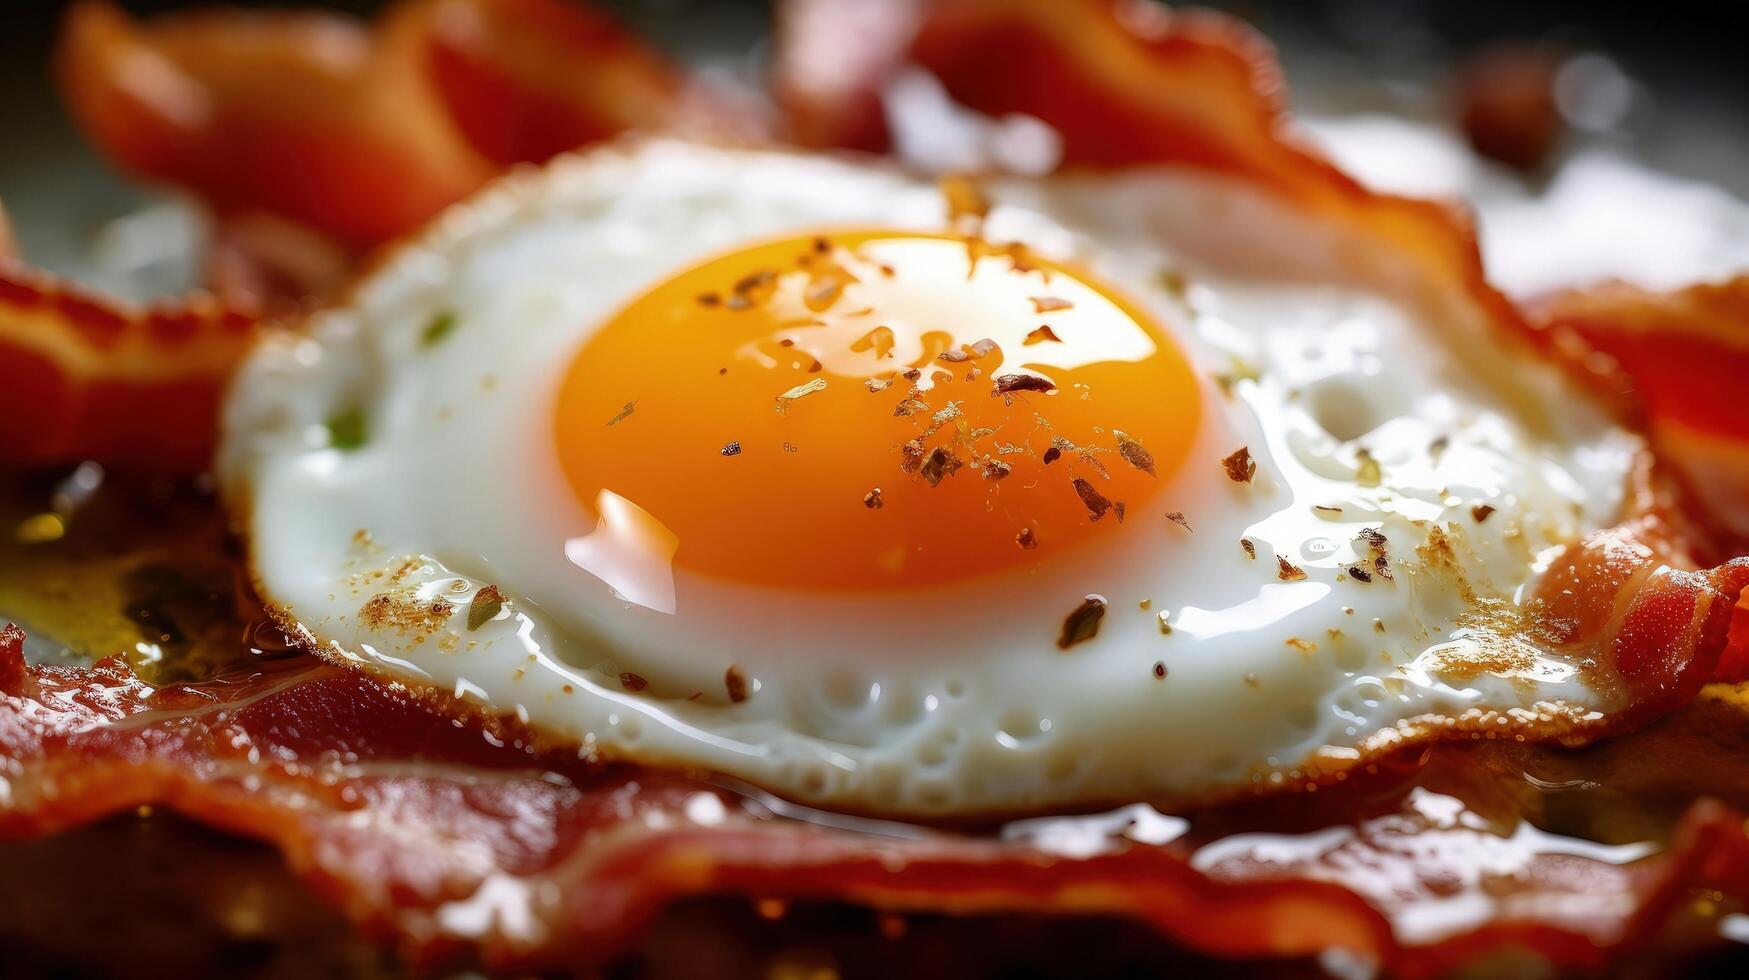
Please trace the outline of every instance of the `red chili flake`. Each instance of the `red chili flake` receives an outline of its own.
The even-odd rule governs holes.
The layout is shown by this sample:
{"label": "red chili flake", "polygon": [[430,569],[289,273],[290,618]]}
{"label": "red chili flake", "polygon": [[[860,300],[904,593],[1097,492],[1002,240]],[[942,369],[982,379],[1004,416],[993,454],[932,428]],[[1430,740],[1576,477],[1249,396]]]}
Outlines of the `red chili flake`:
{"label": "red chili flake", "polygon": [[1049,393],[1057,390],[1057,386],[1048,379],[1036,375],[1020,374],[1004,374],[996,377],[993,384],[992,397],[1018,392],[1038,392]]}
{"label": "red chili flake", "polygon": [[1021,549],[1025,550],[1031,550],[1036,548],[1038,544],[1037,536],[1031,527],[1023,529],[1016,534],[1016,542]]}
{"label": "red chili flake", "polygon": [[1073,305],[1070,301],[1056,297],[1043,296],[1039,297],[1029,297],[1035,308],[1035,313],[1042,313],[1060,310],[1072,309]]}
{"label": "red chili flake", "polygon": [[736,664],[729,666],[725,673],[725,685],[728,697],[734,703],[740,703],[746,701],[748,696],[748,688],[746,679]]}
{"label": "red chili flake", "polygon": [[1100,493],[1091,483],[1082,478],[1075,478],[1072,482],[1073,487],[1088,510],[1092,521],[1098,521],[1113,506],[1111,501]]}
{"label": "red chili flake", "polygon": [[742,451],[742,447],[740,441],[731,441],[720,450],[721,455],[725,457],[731,457],[738,456]]}
{"label": "red chili flake", "polygon": [[1094,638],[1097,634],[1106,610],[1106,600],[1102,596],[1095,594],[1086,595],[1081,604],[1065,618],[1057,644],[1060,649],[1066,650],[1080,643]]}
{"label": "red chili flake", "polygon": [[1193,530],[1185,517],[1181,512],[1167,512],[1165,515],[1166,519],[1184,528],[1187,532],[1194,533]]}
{"label": "red chili flake", "polygon": [[1484,522],[1491,514],[1495,512],[1496,508],[1489,504],[1484,503],[1478,504],[1471,508],[1471,512],[1474,519],[1478,524]]}
{"label": "red chili flake", "polygon": [[1156,662],[1153,667],[1153,674],[1156,679],[1162,680],[1166,678],[1168,673],[1166,665],[1162,662]]}
{"label": "red chili flake", "polygon": [[1249,558],[1254,560],[1256,556],[1256,549],[1254,543],[1247,538],[1241,538],[1240,541],[1241,546]]}
{"label": "red chili flake", "polygon": [[1288,561],[1285,557],[1277,556],[1278,566],[1278,577],[1283,581],[1298,581],[1307,579],[1307,574],[1304,569],[1297,566]]}
{"label": "red chili flake", "polygon": [[624,689],[633,692],[638,692],[644,690],[648,684],[647,680],[639,674],[631,672],[621,672],[618,678]]}
{"label": "red chili flake", "polygon": [[929,454],[920,467],[920,473],[932,488],[937,487],[942,481],[955,473],[963,464],[951,449],[937,445]]}
{"label": "red chili flake", "polygon": [[1256,461],[1252,458],[1247,446],[1242,446],[1221,461],[1228,476],[1233,482],[1248,483],[1252,481],[1255,475],[1257,467]]}
{"label": "red chili flake", "polygon": [[1116,434],[1118,441],[1118,453],[1135,468],[1151,476],[1157,476],[1155,462],[1149,452],[1138,442],[1120,430]]}
{"label": "red chili flake", "polygon": [[877,487],[870,490],[863,499],[864,506],[872,510],[876,510],[881,509],[884,505],[880,488]]}
{"label": "red chili flake", "polygon": [[1062,453],[1059,447],[1053,445],[1043,453],[1041,458],[1044,465],[1049,465],[1061,457]]}
{"label": "red chili flake", "polygon": [[1023,341],[1023,346],[1029,346],[1044,342],[1051,342],[1062,343],[1061,339],[1049,325],[1042,325],[1027,334]]}

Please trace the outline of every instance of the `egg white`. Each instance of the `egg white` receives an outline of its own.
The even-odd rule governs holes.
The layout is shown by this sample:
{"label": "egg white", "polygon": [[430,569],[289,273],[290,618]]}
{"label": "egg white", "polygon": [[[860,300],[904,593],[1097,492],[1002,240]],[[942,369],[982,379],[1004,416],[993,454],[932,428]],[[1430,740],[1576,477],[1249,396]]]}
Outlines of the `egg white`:
{"label": "egg white", "polygon": [[[1502,726],[1614,706],[1575,663],[1516,640],[1510,666],[1478,672],[1477,596],[1511,606],[1558,547],[1615,518],[1638,439],[1611,424],[1553,372],[1491,334],[1473,309],[1426,305],[1406,261],[1346,230],[1322,225],[1244,185],[1177,169],[994,184],[989,235],[1079,263],[1149,307],[1199,366],[1208,421],[1184,465],[1109,548],[1040,560],[1033,572],[894,596],[810,594],[687,579],[685,571],[630,566],[613,583],[586,572],[566,552],[639,531],[636,508],[601,529],[574,498],[552,450],[552,398],[570,355],[618,306],[704,257],[752,241],[843,224],[941,230],[947,217],[934,184],[856,161],[651,141],[606,147],[509,180],[445,215],[300,333],[272,338],[249,359],[229,398],[219,469],[263,598],[327,653],[407,681],[448,689],[602,755],[717,770],[810,803],[883,813],[937,815],[1217,796],[1339,760],[1414,719],[1497,710]],[[1098,637],[1064,652],[1054,644],[1065,615],[1088,593],[1109,602]],[[1342,569],[1368,555],[1357,534],[1382,527],[1396,576],[1361,584]],[[357,406],[367,423],[363,446],[333,447],[328,421]],[[470,631],[469,602],[489,583],[510,599],[498,617]],[[1218,461],[1244,444],[1260,463],[1254,484],[1229,482]],[[746,700],[731,702],[723,678],[732,665],[749,680]],[[454,315],[454,327],[436,344],[425,337],[435,316]],[[381,594],[414,614],[364,615]],[[436,621],[416,614],[438,598],[454,608]],[[1306,571],[1303,581],[1282,580],[1277,555]],[[627,690],[622,671],[647,679],[647,689]],[[1380,465],[1370,485],[1362,449]]]}

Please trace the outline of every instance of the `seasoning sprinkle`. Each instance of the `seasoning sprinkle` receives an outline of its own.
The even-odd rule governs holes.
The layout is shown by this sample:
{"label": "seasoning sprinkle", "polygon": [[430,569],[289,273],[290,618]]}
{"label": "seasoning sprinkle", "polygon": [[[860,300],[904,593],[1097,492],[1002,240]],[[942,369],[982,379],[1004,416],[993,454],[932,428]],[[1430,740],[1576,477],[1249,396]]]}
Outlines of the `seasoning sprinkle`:
{"label": "seasoning sprinkle", "polygon": [[621,672],[618,678],[623,688],[634,693],[644,690],[648,683],[646,679],[640,675],[632,672]]}
{"label": "seasoning sprinkle", "polygon": [[880,488],[877,487],[870,490],[863,498],[863,503],[868,509],[875,510],[881,509],[884,505]]}
{"label": "seasoning sprinkle", "polygon": [[1284,557],[1278,555],[1278,577],[1283,581],[1299,581],[1307,578],[1307,574],[1304,569],[1291,563]]}
{"label": "seasoning sprinkle", "polygon": [[1483,503],[1475,505],[1471,509],[1472,517],[1478,524],[1484,522],[1491,514],[1495,512],[1496,508],[1489,504]]}
{"label": "seasoning sprinkle", "polygon": [[921,465],[920,472],[931,488],[937,487],[945,479],[953,475],[963,464],[952,450],[938,445],[930,452]]}
{"label": "seasoning sprinkle", "polygon": [[1083,478],[1075,478],[1072,482],[1073,487],[1089,512],[1091,521],[1097,522],[1108,511],[1112,509],[1113,503],[1102,494],[1088,481]]}
{"label": "seasoning sprinkle", "polygon": [[628,401],[615,415],[606,422],[606,425],[610,427],[615,425],[630,416],[634,412],[636,401]]}
{"label": "seasoning sprinkle", "polygon": [[476,631],[485,624],[498,616],[506,601],[505,596],[495,585],[487,585],[477,591],[469,607],[467,629],[471,632]]}
{"label": "seasoning sprinkle", "polygon": [[1166,519],[1184,528],[1188,532],[1195,533],[1185,517],[1183,513],[1174,511],[1165,513]]}
{"label": "seasoning sprinkle", "polygon": [[1118,442],[1118,453],[1135,468],[1151,476],[1156,476],[1155,461],[1149,452],[1137,441],[1122,431],[1115,431]]}
{"label": "seasoning sprinkle", "polygon": [[353,451],[363,446],[367,438],[365,417],[361,409],[353,408],[342,412],[328,419],[326,426],[329,436],[329,445],[333,448],[344,451]]}
{"label": "seasoning sprinkle", "polygon": [[1166,665],[1162,662],[1156,662],[1153,666],[1152,672],[1155,679],[1164,680],[1168,673]]}
{"label": "seasoning sprinkle", "polygon": [[738,456],[742,451],[742,445],[738,440],[729,442],[720,451],[721,455],[725,457],[731,457]]}
{"label": "seasoning sprinkle", "polygon": [[434,315],[421,333],[421,346],[428,348],[432,347],[439,343],[452,333],[457,323],[457,316],[452,311],[443,311]]}
{"label": "seasoning sprinkle", "polygon": [[1090,594],[1065,618],[1057,644],[1060,649],[1066,650],[1078,644],[1094,638],[1097,634],[1106,610],[1106,601],[1102,595]]}
{"label": "seasoning sprinkle", "polygon": [[1222,465],[1231,481],[1241,483],[1251,483],[1254,477],[1257,469],[1257,463],[1250,453],[1247,446],[1242,446],[1222,460]]}
{"label": "seasoning sprinkle", "polygon": [[827,380],[823,378],[816,378],[803,384],[795,386],[776,397],[781,411],[789,403],[813,393],[825,390],[828,386]]}
{"label": "seasoning sprinkle", "polygon": [[1240,541],[1241,546],[1249,558],[1254,560],[1256,556],[1256,549],[1254,543],[1248,538],[1241,538]]}
{"label": "seasoning sprinkle", "polygon": [[1038,541],[1035,533],[1031,527],[1021,529],[1017,534],[1016,539],[1018,546],[1024,550],[1030,550],[1035,549],[1038,545]]}
{"label": "seasoning sprinkle", "polygon": [[1047,378],[1025,374],[1004,374],[996,377],[993,382],[992,397],[1018,392],[1033,392],[1050,393],[1057,390],[1057,386]]}
{"label": "seasoning sprinkle", "polygon": [[747,700],[748,694],[747,680],[737,665],[730,665],[725,672],[725,688],[730,701],[734,703],[741,703]]}

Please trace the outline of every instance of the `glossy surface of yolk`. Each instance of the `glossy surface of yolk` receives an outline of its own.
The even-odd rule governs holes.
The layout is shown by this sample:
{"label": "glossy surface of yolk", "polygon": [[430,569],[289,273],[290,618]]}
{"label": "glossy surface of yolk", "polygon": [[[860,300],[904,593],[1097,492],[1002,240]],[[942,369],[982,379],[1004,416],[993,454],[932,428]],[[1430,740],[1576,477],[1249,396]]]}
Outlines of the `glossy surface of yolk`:
{"label": "glossy surface of yolk", "polygon": [[557,447],[564,472],[586,509],[604,521],[629,501],[671,546],[674,567],[725,580],[804,590],[873,590],[920,587],[1027,568],[1120,530],[1124,519],[1166,506],[1154,496],[1186,454],[1199,424],[1200,401],[1190,365],[1169,338],[1139,307],[1075,270],[1018,251],[944,235],[836,232],[763,244],[706,261],[644,293],[595,332],[569,364],[555,406]]}

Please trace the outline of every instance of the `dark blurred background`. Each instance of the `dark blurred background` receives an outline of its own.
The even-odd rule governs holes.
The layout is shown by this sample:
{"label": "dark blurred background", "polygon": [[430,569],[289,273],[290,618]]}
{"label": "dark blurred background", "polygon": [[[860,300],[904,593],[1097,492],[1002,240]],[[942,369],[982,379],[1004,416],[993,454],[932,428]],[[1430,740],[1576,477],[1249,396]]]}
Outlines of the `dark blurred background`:
{"label": "dark blurred background", "polygon": [[[1665,0],[1655,3],[1557,2],[1553,0],[1217,0],[1202,5],[1226,9],[1258,25],[1280,48],[1298,110],[1324,116],[1377,112],[1438,121],[1450,119],[1454,70],[1477,51],[1507,41],[1551,43],[1571,52],[1593,52],[1633,85],[1632,111],[1585,139],[1606,142],[1657,169],[1719,186],[1749,199],[1749,1]],[[60,110],[47,77],[46,59],[64,3],[57,0],[0,0],[0,196],[14,216],[29,257],[52,266],[69,266],[67,257],[88,246],[95,229],[140,203],[139,191],[114,177],[82,144]],[[658,45],[723,74],[755,82],[761,70],[768,13],[767,0],[596,0],[616,11]],[[234,0],[244,6],[319,6],[367,15],[382,3],[359,0],[288,0],[275,4]],[[122,6],[139,14],[192,6],[179,0],[124,0]]]}

